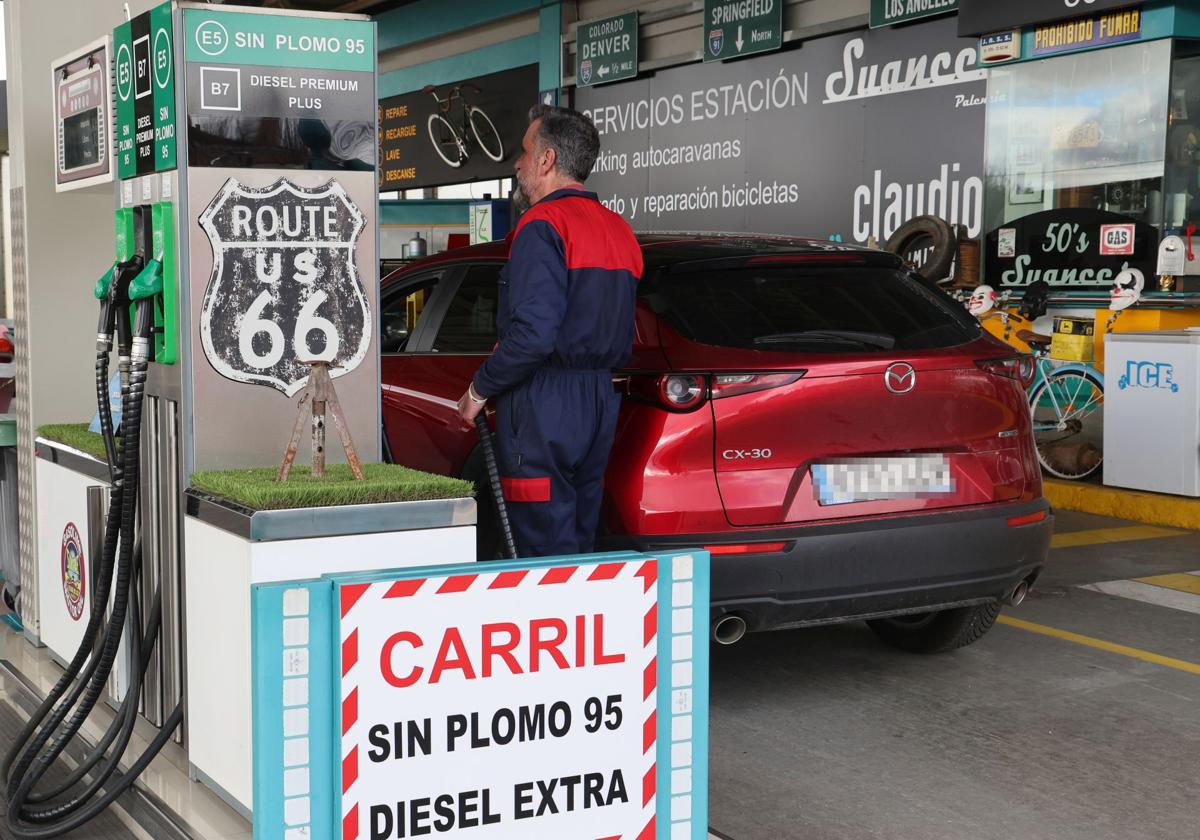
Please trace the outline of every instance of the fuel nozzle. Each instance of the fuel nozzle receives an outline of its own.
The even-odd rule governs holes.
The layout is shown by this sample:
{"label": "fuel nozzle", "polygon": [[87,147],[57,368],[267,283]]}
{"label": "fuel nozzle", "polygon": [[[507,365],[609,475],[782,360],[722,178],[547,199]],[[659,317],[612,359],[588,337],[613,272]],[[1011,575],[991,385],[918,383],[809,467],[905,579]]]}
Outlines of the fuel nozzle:
{"label": "fuel nozzle", "polygon": [[115,315],[109,298],[111,288],[114,278],[118,272],[119,263],[115,262],[97,281],[94,287],[94,294],[99,302],[100,307],[97,337],[97,351],[103,353],[109,353],[112,348],[112,334],[115,327],[114,319]]}
{"label": "fuel nozzle", "polygon": [[145,361],[149,358],[150,339],[152,334],[154,311],[154,297],[163,292],[163,267],[161,261],[151,258],[133,279],[129,286],[129,298],[135,305],[134,331],[132,348],[134,362]]}
{"label": "fuel nozzle", "polygon": [[[110,347],[109,338],[116,328],[118,355],[123,358],[128,358],[132,350],[132,333],[128,315],[128,309],[130,302],[130,288],[134,280],[144,268],[144,260],[142,256],[136,255],[127,260],[116,262],[110,272],[107,293],[107,305],[102,303],[100,332],[105,335],[104,347]],[[97,285],[97,294],[101,291],[104,278]]]}

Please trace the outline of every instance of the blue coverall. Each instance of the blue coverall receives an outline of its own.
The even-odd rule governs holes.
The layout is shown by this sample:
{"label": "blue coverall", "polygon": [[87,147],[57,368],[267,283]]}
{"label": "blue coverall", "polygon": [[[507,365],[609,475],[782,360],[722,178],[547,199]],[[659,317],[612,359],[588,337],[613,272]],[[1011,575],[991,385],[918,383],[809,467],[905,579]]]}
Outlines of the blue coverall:
{"label": "blue coverall", "polygon": [[509,260],[501,273],[498,309],[498,345],[473,378],[476,393],[496,400],[498,454],[504,493],[520,557],[586,553],[593,550],[603,491],[603,478],[613,440],[621,400],[612,383],[612,370],[626,364],[632,350],[637,285],[643,270],[641,248],[627,222],[603,206],[594,193],[564,188],[549,194],[523,214],[511,238]]}

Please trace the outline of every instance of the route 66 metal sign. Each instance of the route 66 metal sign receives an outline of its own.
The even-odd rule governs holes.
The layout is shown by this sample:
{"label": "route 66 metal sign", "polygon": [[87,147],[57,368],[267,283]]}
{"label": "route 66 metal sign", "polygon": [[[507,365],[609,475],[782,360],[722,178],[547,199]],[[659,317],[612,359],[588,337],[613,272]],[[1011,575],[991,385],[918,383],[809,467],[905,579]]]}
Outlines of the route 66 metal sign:
{"label": "route 66 metal sign", "polygon": [[310,368],[302,362],[319,359],[332,361],[334,377],[352,372],[365,358],[371,339],[371,309],[355,263],[355,248],[365,223],[363,214],[335,179],[318,188],[302,188],[283,178],[263,188],[250,188],[231,177],[198,218],[212,245],[214,256],[213,272],[202,302],[200,329],[203,352],[216,371],[233,381],[270,386],[291,397],[305,385]]}

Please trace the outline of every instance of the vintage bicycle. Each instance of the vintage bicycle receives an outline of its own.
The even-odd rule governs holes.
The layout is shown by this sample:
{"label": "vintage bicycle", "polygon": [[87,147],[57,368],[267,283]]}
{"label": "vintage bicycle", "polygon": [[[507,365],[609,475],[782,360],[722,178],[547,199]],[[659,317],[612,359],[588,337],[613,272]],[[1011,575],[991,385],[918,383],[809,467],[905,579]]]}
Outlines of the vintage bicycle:
{"label": "vintage bicycle", "polygon": [[504,160],[505,152],[501,137],[493,122],[486,112],[469,102],[463,94],[464,90],[481,93],[482,89],[470,82],[453,86],[445,99],[439,95],[435,86],[429,84],[423,88],[422,93],[430,93],[438,104],[438,110],[429,116],[427,123],[428,134],[438,156],[449,166],[457,168],[470,159],[472,147],[478,147],[491,161],[500,162]]}
{"label": "vintage bicycle", "polygon": [[1003,309],[1011,296],[1010,290],[998,295],[988,285],[976,288],[968,301],[968,310],[980,320],[995,317],[1031,348],[1028,373],[1023,379],[1027,384],[1027,392],[1038,459],[1044,471],[1055,477],[1068,480],[1084,480],[1095,474],[1103,464],[1103,424],[1104,376],[1099,370],[1085,363],[1055,361],[1050,354],[1052,338],[1032,330],[1032,323],[1046,312],[1048,287],[1028,289],[1016,313]]}

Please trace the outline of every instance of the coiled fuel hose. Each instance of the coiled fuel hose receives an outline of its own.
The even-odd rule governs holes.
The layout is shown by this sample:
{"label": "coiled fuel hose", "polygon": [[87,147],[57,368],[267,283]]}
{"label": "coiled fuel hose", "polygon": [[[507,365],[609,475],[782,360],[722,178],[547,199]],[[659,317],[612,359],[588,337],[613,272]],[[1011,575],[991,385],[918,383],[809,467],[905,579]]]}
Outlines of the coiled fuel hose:
{"label": "coiled fuel hose", "polygon": [[475,418],[475,425],[479,435],[493,500],[495,504],[507,559],[517,559],[517,553],[502,488],[492,435],[486,420],[485,412],[481,411]]}
{"label": "coiled fuel hose", "polygon": [[[77,652],[41,706],[35,711],[4,759],[2,767],[8,811],[6,821],[11,835],[22,840],[58,837],[87,823],[125,792],[165,744],[182,720],[182,704],[173,710],[143,753],[122,773],[118,767],[132,735],[144,677],[161,626],[161,591],[154,594],[145,632],[141,632],[143,608],[139,598],[142,551],[136,527],[140,463],[141,418],[148,365],[153,315],[153,295],[162,289],[161,263],[136,258],[116,265],[97,285],[97,297],[101,299],[96,364],[98,406],[112,481],[92,613]],[[57,787],[37,791],[36,786],[79,731],[101,697],[117,655],[127,620],[131,631],[127,642],[133,665],[127,692],[113,721],[93,751]],[[108,394],[108,360],[115,330],[122,380],[121,446],[117,448]],[[112,612],[106,623],[103,615],[112,591]],[[135,304],[135,324],[129,324],[129,304]]]}

